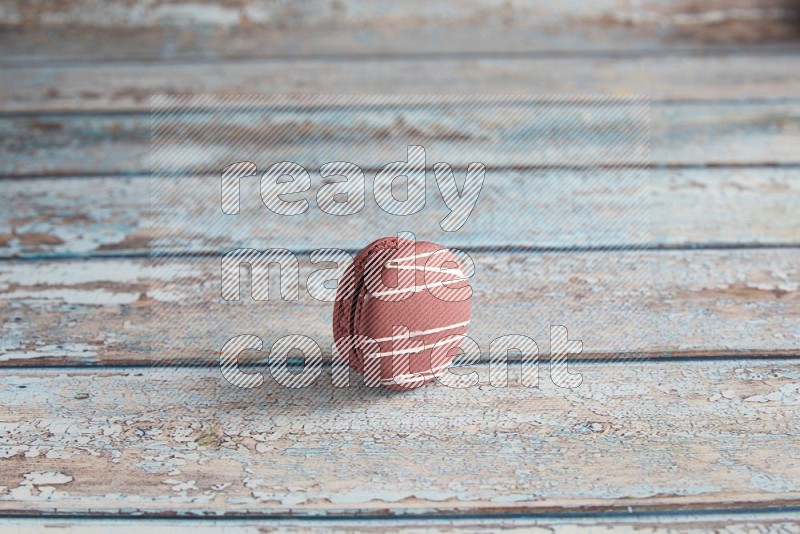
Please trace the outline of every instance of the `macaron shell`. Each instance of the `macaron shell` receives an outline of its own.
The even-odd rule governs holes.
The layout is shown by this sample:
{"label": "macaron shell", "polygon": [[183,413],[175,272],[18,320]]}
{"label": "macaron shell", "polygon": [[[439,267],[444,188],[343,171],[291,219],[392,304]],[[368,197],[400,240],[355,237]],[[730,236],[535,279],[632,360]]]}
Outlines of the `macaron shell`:
{"label": "macaron shell", "polygon": [[358,253],[340,281],[334,306],[333,323],[334,339],[341,354],[346,357],[350,366],[358,372],[362,373],[361,355],[359,351],[354,350],[339,342],[354,335],[353,321],[356,305],[359,299],[356,293],[363,291],[361,284],[365,265],[372,255],[379,251],[397,247],[397,237],[386,237],[374,241]]}
{"label": "macaron shell", "polygon": [[[353,335],[364,335],[376,340],[380,348],[380,355],[369,355],[370,361],[365,364],[362,350],[350,350],[347,354],[350,366],[363,374],[367,365],[371,374],[380,377],[382,385],[390,389],[403,390],[416,388],[442,374],[456,356],[460,342],[457,337],[442,345],[434,356],[433,345],[445,337],[467,334],[471,304],[469,283],[464,278],[460,263],[450,251],[431,242],[418,242],[411,258],[398,248],[398,238],[381,238],[370,244],[358,254],[343,278],[334,311],[334,338],[338,341]],[[365,274],[374,273],[377,264],[384,289],[373,293],[364,279]],[[403,332],[408,338],[401,338],[393,345],[392,336]],[[405,284],[398,284],[400,271],[406,275]],[[352,296],[345,294],[349,287]]]}

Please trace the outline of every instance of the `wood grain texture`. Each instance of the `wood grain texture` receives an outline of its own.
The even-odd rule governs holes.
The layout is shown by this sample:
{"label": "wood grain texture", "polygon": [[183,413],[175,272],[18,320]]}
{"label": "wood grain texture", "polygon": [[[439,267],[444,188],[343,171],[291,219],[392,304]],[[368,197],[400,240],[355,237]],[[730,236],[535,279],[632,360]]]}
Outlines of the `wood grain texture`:
{"label": "wood grain texture", "polygon": [[[184,171],[210,173],[214,176],[243,153],[263,164],[280,160],[293,160],[312,170],[324,162],[344,159],[372,170],[404,156],[407,143],[438,146],[442,159],[454,164],[478,161],[490,165],[574,166],[576,162],[620,164],[643,157],[631,152],[631,146],[642,147],[641,140],[616,139],[586,128],[593,123],[608,125],[616,113],[596,110],[597,116],[575,125],[575,130],[563,131],[552,109],[529,124],[507,116],[509,124],[501,122],[497,109],[483,108],[473,110],[469,119],[459,117],[463,110],[453,110],[449,116],[433,122],[421,111],[364,111],[359,123],[315,124],[314,113],[285,117],[273,128],[250,124],[263,115],[245,112],[226,115],[221,125],[243,140],[239,152],[228,153],[223,146],[206,146],[203,137],[176,138],[187,157]],[[650,159],[654,165],[739,165],[800,163],[796,148],[799,137],[800,105],[773,101],[761,103],[656,104],[651,110],[650,137],[652,148]],[[137,174],[150,172],[150,116],[146,113],[125,114],[65,114],[0,117],[0,173],[6,176]],[[291,133],[308,135],[312,138],[292,142]],[[575,135],[570,143],[559,143],[560,135]],[[181,127],[187,119],[176,117],[174,127]],[[201,122],[191,123],[201,131]],[[203,121],[213,120],[210,114]]]}
{"label": "wood grain texture", "polygon": [[[534,338],[543,357],[549,353],[549,325],[567,325],[572,339],[583,341],[583,357],[603,359],[680,356],[751,355],[796,355],[800,350],[799,248],[771,250],[636,251],[541,253],[471,253],[475,266],[472,319],[469,334],[487,355],[490,342],[501,335],[520,333]],[[11,261],[0,263],[0,321],[3,326],[2,365],[51,365],[146,364],[154,363],[215,365],[225,341],[244,332],[258,335],[264,341],[264,352],[242,356],[247,360],[263,363],[272,344],[283,335],[300,334],[314,338],[326,355],[330,355],[332,302],[315,301],[306,291],[306,279],[315,268],[306,257],[300,257],[300,297],[298,301],[277,300],[277,284],[273,283],[272,301],[250,301],[246,280],[242,302],[225,302],[219,296],[219,259],[212,257],[168,259],[152,267],[148,260],[108,259],[45,262]]]}
{"label": "wood grain texture", "polygon": [[[549,2],[410,1],[375,6],[365,0],[235,1],[175,0],[73,0],[69,2],[15,2],[0,6],[0,345],[0,519],[0,530],[137,531],[147,529],[278,531],[470,530],[564,531],[796,531],[800,522],[800,256],[799,105],[800,6],[792,0],[621,0]],[[461,165],[477,159],[494,166],[469,232],[455,235],[449,246],[472,247],[476,266],[472,336],[486,353],[490,340],[509,332],[533,336],[542,351],[540,388],[519,386],[519,365],[512,365],[510,388],[490,388],[485,364],[474,367],[484,384],[464,391],[433,385],[403,396],[361,387],[332,388],[328,365],[309,390],[284,390],[269,377],[267,350],[282,335],[299,332],[317,340],[329,362],[331,303],[314,301],[305,292],[311,262],[301,254],[301,301],[223,303],[219,297],[219,246],[360,247],[373,235],[397,230],[374,212],[332,226],[315,208],[303,219],[267,218],[257,231],[227,233],[195,222],[216,199],[198,185],[232,161],[204,135],[220,125],[248,140],[242,148],[263,168],[279,154],[315,170],[324,161],[347,158],[370,169],[401,158],[410,142],[445,149],[433,158]],[[255,110],[284,127],[267,134],[243,114],[220,118],[196,113],[181,141],[189,177],[174,182],[175,209],[184,213],[164,229],[185,257],[149,264],[150,96],[159,93],[378,93],[386,101],[349,124],[320,121],[299,106],[289,112]],[[652,96],[652,167],[648,187],[613,188],[615,173],[642,160],[603,136],[576,137],[570,126],[579,115],[591,131],[591,111],[525,123],[494,108],[434,114],[416,111],[393,94],[644,94]],[[216,366],[223,341],[245,331],[262,337],[266,351],[245,353],[243,368],[264,373],[266,384],[255,390],[237,390],[223,380]],[[557,389],[549,379],[550,324],[564,324],[585,350],[569,364],[584,382],[577,390]],[[427,210],[406,221],[422,240],[445,214],[437,193]],[[501,142],[528,136],[540,150],[509,148]],[[620,120],[598,131],[622,133],[630,124]]]}
{"label": "wood grain texture", "polygon": [[483,386],[462,390],[433,385],[400,396],[365,388],[335,389],[326,374],[311,388],[292,390],[279,388],[270,381],[257,390],[239,390],[223,381],[216,370],[61,370],[6,373],[3,390],[0,510],[9,513],[192,515],[229,515],[409,514],[542,513],[679,510],[796,506],[800,497],[800,451],[796,423],[800,414],[800,367],[795,360],[738,360],[586,366],[583,385],[570,391],[554,387],[543,375],[539,388],[522,388],[514,378],[506,388]]}
{"label": "wood grain texture", "polygon": [[[528,247],[621,246],[695,247],[745,244],[764,245],[800,244],[800,187],[796,169],[782,168],[649,169],[645,175],[616,179],[613,171],[569,170],[489,171],[479,201],[463,230],[447,236],[449,247],[524,246]],[[0,258],[28,257],[43,259],[51,257],[122,255],[147,255],[151,247],[150,178],[79,177],[5,181],[0,201]],[[182,252],[220,252],[220,242],[232,247],[259,245],[305,250],[332,246],[355,250],[364,245],[364,235],[389,235],[397,231],[397,220],[380,211],[372,198],[371,175],[367,180],[367,208],[356,217],[335,218],[320,211],[314,200],[322,181],[317,175],[308,194],[310,209],[305,215],[292,217],[263,216],[245,237],[206,222],[209,210],[218,207],[218,180],[212,177],[175,180],[175,187],[183,191],[174,195],[174,222],[160,219],[159,231],[179,238]],[[415,231],[419,239],[440,240],[439,223],[448,213],[440,198],[436,184],[429,180],[429,201],[423,211],[403,219],[403,228]],[[262,208],[255,178],[243,184],[241,196],[246,213]],[[625,213],[635,213],[632,219],[619,218]],[[505,215],[514,213],[514,225]]]}
{"label": "wood grain texture", "polygon": [[661,57],[513,57],[421,58],[417,57],[363,58],[358,60],[290,59],[160,63],[134,62],[104,62],[63,66],[6,68],[0,71],[0,105],[7,111],[25,112],[83,110],[149,110],[149,99],[152,94],[532,94],[601,94],[618,95],[645,94],[658,101],[778,98],[796,98],[800,90],[800,83],[793,74],[799,56],[797,48],[770,53],[749,52],[745,49],[718,55],[684,55]]}
{"label": "wood grain texture", "polygon": [[[21,4],[9,6],[0,16],[0,22],[13,26],[51,26],[70,25],[115,27],[188,26],[226,26],[262,24],[293,29],[341,25],[386,27],[391,24],[440,25],[456,21],[477,23],[492,16],[513,15],[514,7],[488,5],[476,0],[469,0],[462,2],[448,1],[436,3],[413,0],[401,6],[387,2],[373,3],[362,0],[339,2],[328,0],[308,0],[290,5],[260,0],[243,0],[221,5],[201,0],[182,1],[170,0],[155,4],[145,1],[114,0],[107,2],[80,0],[64,6],[43,4]],[[611,0],[588,5],[572,1],[559,6],[539,1],[515,7],[527,16],[515,22],[524,26],[538,26],[562,21],[570,15],[574,18],[594,20],[614,9],[619,13],[630,13],[635,8],[623,1]],[[661,0],[639,9],[659,7],[664,10],[680,11],[679,2]],[[748,7],[765,9],[781,5],[776,2],[752,2],[738,2]]]}
{"label": "wood grain texture", "polygon": [[434,532],[471,532],[494,531],[541,534],[562,533],[590,534],[599,531],[613,533],[631,533],[698,534],[712,531],[721,534],[742,534],[754,532],[766,534],[784,534],[795,531],[800,525],[800,515],[795,512],[776,512],[738,513],[646,514],[602,514],[565,518],[535,515],[527,517],[487,518],[443,518],[432,516],[421,518],[330,518],[205,519],[178,518],[174,519],[133,518],[91,519],[67,518],[39,518],[35,517],[4,519],[0,524],[0,533],[16,534],[20,532],[35,533],[77,532],[81,534],[103,534],[112,529],[118,534],[137,534],[143,530],[167,531],[178,534],[233,532],[247,534],[314,532],[331,533],[370,533],[380,530],[409,533]]}
{"label": "wood grain texture", "polygon": [[167,0],[154,4],[145,0],[113,0],[102,2],[91,0],[75,0],[68,4],[24,3],[8,5],[0,15],[0,23],[9,27],[39,27],[50,28],[64,26],[127,28],[165,27],[173,29],[196,27],[202,30],[212,27],[253,26],[261,25],[279,29],[329,28],[333,26],[377,28],[385,29],[474,24],[502,24],[509,28],[550,28],[564,30],[560,25],[565,22],[593,25],[604,22],[610,23],[651,25],[712,24],[738,19],[767,24],[794,14],[796,6],[783,0],[713,0],[705,2],[694,0],[647,0],[633,4],[620,0],[606,0],[590,3],[571,1],[560,3],[536,1],[519,4],[487,4],[478,0],[426,2],[422,0],[412,0],[402,5],[388,2],[313,0],[284,4],[261,0],[238,0],[221,4],[200,0]]}
{"label": "wood grain texture", "polygon": [[534,2],[491,4],[475,1],[414,2],[375,4],[357,0],[309,0],[287,4],[252,0],[221,3],[198,1],[121,1],[99,2],[85,0],[59,4],[19,2],[0,10],[0,46],[5,52],[0,64],[26,64],[46,62],[136,59],[148,61],[188,59],[214,60],[246,57],[483,54],[646,51],[657,54],[681,49],[760,43],[792,42],[800,36],[800,9],[788,0],[740,0],[730,1],[652,0],[632,3],[619,0],[596,2]]}

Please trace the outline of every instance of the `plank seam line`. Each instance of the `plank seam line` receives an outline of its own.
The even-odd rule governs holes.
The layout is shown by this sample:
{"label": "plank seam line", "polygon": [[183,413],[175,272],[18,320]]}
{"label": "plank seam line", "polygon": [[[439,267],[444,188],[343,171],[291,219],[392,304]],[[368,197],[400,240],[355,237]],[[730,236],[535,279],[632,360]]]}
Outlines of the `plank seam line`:
{"label": "plank seam line", "polygon": [[[598,94],[565,94],[541,95],[547,99],[552,99],[553,103],[578,107],[591,107],[630,104],[631,99],[647,96],[652,107],[679,105],[695,106],[712,105],[765,105],[796,104],[800,103],[800,97],[767,97],[703,99],[690,98],[684,99],[670,98],[658,99],[648,95],[636,93],[621,96]],[[80,109],[0,111],[0,119],[20,119],[31,118],[48,120],[70,117],[142,117],[151,115],[150,109],[136,108],[119,108],[115,109]],[[341,105],[281,106],[262,106],[225,107],[218,106],[198,107],[182,107],[169,111],[190,114],[213,114],[222,111],[231,113],[262,112],[302,113],[339,110],[346,106]],[[447,107],[451,108],[463,106],[493,108],[525,105],[525,102],[510,102],[498,103],[474,101],[464,97],[462,102],[404,103],[383,103],[359,106],[359,111],[416,110]],[[490,96],[501,96],[523,98],[527,95],[500,94]],[[265,97],[271,95],[263,93],[236,95]],[[561,97],[573,99],[568,102],[559,100]],[[438,96],[432,93],[431,97]]]}
{"label": "plank seam line", "polygon": [[570,59],[603,59],[616,60],[658,58],[720,58],[745,56],[754,58],[797,55],[797,48],[792,44],[755,45],[742,45],[707,47],[661,48],[644,48],[637,50],[604,50],[576,49],[570,50],[510,51],[424,52],[412,53],[390,52],[381,53],[289,54],[261,55],[232,54],[214,57],[210,56],[191,55],[171,58],[147,58],[132,56],[64,59],[45,57],[39,59],[23,56],[6,57],[0,64],[0,69],[17,70],[47,66],[57,66],[61,71],[89,67],[99,64],[121,67],[163,66],[210,66],[233,63],[245,65],[262,63],[309,62],[317,61],[330,63],[384,61],[415,61],[481,60]]}
{"label": "plank seam line", "polygon": [[[788,162],[766,161],[745,163],[725,162],[685,163],[653,163],[645,165],[611,164],[578,166],[572,165],[515,165],[511,166],[491,165],[486,166],[486,170],[490,172],[516,172],[540,170],[544,171],[553,170],[593,170],[605,168],[611,170],[617,169],[634,168],[646,170],[707,170],[751,169],[755,170],[768,169],[800,169],[800,162]],[[0,181],[44,180],[51,179],[94,179],[98,178],[119,179],[164,179],[165,177],[149,171],[99,171],[95,172],[65,173],[56,172],[5,174],[0,173]],[[218,173],[180,171],[169,174],[168,178],[172,179],[189,178],[220,178]],[[452,164],[453,171],[467,170],[467,165]],[[365,167],[361,169],[366,173],[377,172],[381,168]]]}
{"label": "plank seam line", "polygon": [[569,519],[654,519],[672,517],[685,517],[700,518],[716,515],[747,515],[752,514],[775,515],[800,513],[800,506],[793,500],[786,504],[759,506],[730,507],[722,506],[703,508],[660,509],[656,507],[638,506],[621,506],[607,510],[576,510],[532,512],[512,511],[508,512],[439,513],[408,513],[402,510],[397,514],[346,514],[324,515],[326,511],[303,511],[309,515],[298,516],[296,512],[280,514],[249,513],[218,515],[174,515],[174,512],[140,512],[136,514],[107,512],[85,513],[45,513],[12,511],[8,513],[0,511],[0,517],[7,519],[53,519],[57,520],[72,519],[90,520],[113,519],[138,520],[158,519],[173,521],[227,521],[246,520],[281,521],[291,520],[312,522],[335,521],[424,521],[518,519],[552,520]]}
{"label": "plank seam line", "polygon": [[[800,243],[793,242],[785,243],[713,243],[658,244],[654,245],[642,244],[599,246],[568,246],[564,247],[528,246],[474,246],[452,247],[468,253],[483,254],[527,254],[582,253],[633,252],[715,251],[732,250],[800,250]],[[24,254],[16,256],[0,256],[0,262],[27,262],[130,259],[175,260],[192,258],[221,259],[225,252],[194,252],[158,253],[144,249],[133,249],[129,252],[92,253],[87,254],[75,253]],[[316,250],[314,247],[307,249],[297,249],[292,252],[299,256],[306,257]],[[342,249],[353,256],[360,250],[357,249]]]}
{"label": "plank seam line", "polygon": [[[584,358],[569,358],[569,363],[576,365],[607,366],[625,364],[644,364],[724,362],[751,361],[755,363],[763,363],[770,360],[791,361],[800,359],[800,351],[783,354],[774,354],[753,352],[745,354],[703,355],[682,356],[678,354],[666,355],[659,353],[651,353],[635,357],[610,358],[599,356]],[[118,364],[106,364],[44,365],[40,364],[32,365],[16,364],[8,365],[0,364],[0,374],[7,374],[11,372],[58,372],[73,373],[77,371],[84,371],[86,375],[105,370],[114,371],[123,371],[130,368],[131,373],[139,373],[143,370],[210,370],[218,368],[216,360],[205,363],[184,363],[166,364],[151,361],[145,362]],[[463,367],[454,367],[453,369],[466,370],[470,368],[485,368],[489,366],[491,354],[485,353],[480,362]],[[291,370],[301,371],[305,366],[301,358],[287,358],[287,367]],[[267,365],[267,358],[256,361],[250,361],[242,365],[247,369]],[[521,366],[523,362],[509,357],[508,364],[515,367]],[[333,368],[330,362],[324,362],[319,367],[326,372]],[[549,363],[550,354],[540,354],[540,363]]]}

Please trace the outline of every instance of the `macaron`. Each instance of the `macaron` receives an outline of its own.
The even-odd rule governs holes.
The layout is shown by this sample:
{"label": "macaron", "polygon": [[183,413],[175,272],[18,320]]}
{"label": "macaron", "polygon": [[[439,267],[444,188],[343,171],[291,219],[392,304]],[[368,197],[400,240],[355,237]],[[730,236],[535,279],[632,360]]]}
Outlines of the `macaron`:
{"label": "macaron", "polygon": [[340,281],[333,313],[333,335],[339,355],[371,385],[380,385],[393,390],[407,390],[417,388],[445,373],[456,357],[470,320],[472,290],[463,264],[452,251],[437,244],[398,237],[385,237],[371,243],[358,253]]}

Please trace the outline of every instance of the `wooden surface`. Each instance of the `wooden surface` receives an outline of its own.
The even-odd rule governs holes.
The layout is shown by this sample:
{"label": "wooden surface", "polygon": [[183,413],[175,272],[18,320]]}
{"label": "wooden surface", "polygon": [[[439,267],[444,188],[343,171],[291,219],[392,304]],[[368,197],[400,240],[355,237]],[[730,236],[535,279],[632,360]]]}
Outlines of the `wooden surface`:
{"label": "wooden surface", "polygon": [[[800,244],[800,210],[794,209],[800,202],[800,185],[795,168],[756,166],[749,167],[653,169],[624,183],[635,187],[633,195],[620,195],[618,189],[590,179],[598,170],[543,169],[491,171],[469,223],[470,238],[454,233],[450,246],[490,247],[499,243],[521,247],[545,247],[608,246],[677,248],[733,246],[790,246]],[[4,258],[74,258],[106,256],[147,256],[150,235],[148,224],[151,183],[144,177],[45,177],[34,180],[6,180],[0,203],[0,211],[13,214],[0,225],[0,255]],[[164,220],[161,227],[184,236],[184,251],[213,252],[215,241],[224,237],[233,248],[251,243],[255,238],[268,244],[302,250],[331,246],[357,250],[364,242],[358,234],[366,228],[382,235],[396,230],[372,202],[359,218],[341,218],[335,237],[319,235],[311,230],[330,219],[316,208],[292,220],[265,217],[252,235],[232,236],[209,224],[200,231],[187,223],[196,222],[217,203],[215,188],[200,186],[217,180],[214,176],[180,179],[181,195],[176,195],[175,211],[188,213],[185,222]],[[431,206],[405,220],[417,230],[419,239],[431,237],[448,210],[431,196]],[[644,202],[648,224],[641,228],[615,221],[615,213],[603,210],[609,202],[622,211]],[[523,225],[513,225],[495,213],[500,205],[526,219]],[[608,228],[603,240],[595,234],[591,244],[582,236],[591,225]],[[576,213],[572,219],[554,216],[543,219],[537,215],[545,210],[552,214]],[[322,180],[316,179],[308,198],[315,198]],[[505,190],[514,187],[519,194],[504,197]],[[256,186],[244,191],[257,198]],[[367,199],[374,193],[368,180]]]}
{"label": "wooden surface", "polygon": [[[452,530],[797,531],[800,520],[800,63],[800,6],[788,0],[665,0],[486,4],[478,0],[373,4],[365,1],[239,2],[80,0],[67,3],[13,3],[0,8],[0,326],[0,531],[170,528],[296,531]],[[185,138],[192,165],[155,168],[175,174],[177,217],[162,229],[179,243],[167,263],[151,264],[151,190],[173,182],[151,180],[151,96],[157,94],[342,93],[381,95],[351,123],[327,130],[319,110],[303,105],[303,96],[284,96],[285,108],[263,104],[255,110],[291,130],[304,127],[317,137],[301,142],[267,133],[244,148],[274,147],[262,160],[298,158],[312,170],[342,154],[370,171],[399,158],[398,147],[421,140],[443,149],[458,169],[478,158],[488,164],[487,182],[467,232],[452,237],[477,260],[472,335],[484,350],[493,338],[513,330],[536,338],[542,353],[540,389],[521,388],[513,365],[511,387],[456,390],[434,385],[403,395],[331,387],[328,366],[313,389],[282,390],[271,380],[255,391],[237,391],[221,379],[209,335],[220,342],[236,333],[242,314],[226,318],[220,305],[181,304],[171,323],[157,320],[181,295],[216,286],[218,244],[284,246],[300,251],[303,282],[310,270],[306,253],[322,245],[357,250],[373,238],[397,230],[373,205],[357,219],[332,222],[316,209],[290,221],[266,217],[256,230],[226,233],[203,221],[207,186],[228,156],[204,136]],[[501,101],[465,109],[423,107],[408,95],[554,95],[584,104],[583,125],[615,118],[593,114],[605,96],[643,95],[649,102],[649,160],[597,135],[560,145],[552,141],[564,116],[528,118]],[[249,317],[266,346],[300,325],[330,356],[330,304],[307,299]],[[585,376],[580,388],[562,391],[549,381],[547,326],[564,321],[585,352],[570,366]],[[209,99],[175,120],[186,126],[253,134],[243,112],[215,113],[226,101]],[[424,240],[447,212],[433,191],[429,207],[404,221]],[[538,153],[509,150],[503,140],[533,131]],[[265,371],[265,353],[250,356],[249,366]],[[352,147],[337,141],[339,134],[368,140]],[[639,209],[638,225],[618,218]],[[485,382],[488,365],[474,367]]]}
{"label": "wooden surface", "polygon": [[69,60],[73,61],[135,59],[150,61],[190,58],[213,60],[241,57],[407,55],[454,54],[467,56],[483,53],[505,54],[560,51],[569,54],[642,51],[655,52],[748,44],[775,46],[795,41],[800,10],[795,3],[785,0],[713,0],[700,4],[686,0],[604,0],[590,3],[575,1],[487,5],[479,0],[408,1],[400,5],[388,2],[309,0],[289,4],[248,0],[220,4],[201,0],[167,0],[156,4],[143,0],[113,0],[106,2],[79,0],[66,5],[43,3],[17,3],[6,7],[0,15],[0,23],[6,27],[1,44],[10,51],[5,60],[17,62]]}
{"label": "wooden surface", "polygon": [[0,532],[16,533],[24,528],[28,532],[75,532],[92,534],[106,532],[111,529],[122,534],[137,532],[142,528],[191,533],[222,532],[243,532],[247,534],[261,534],[265,532],[306,532],[310,530],[321,532],[431,532],[482,532],[487,531],[548,533],[553,532],[639,532],[643,533],[660,532],[678,533],[719,532],[752,532],[777,533],[794,532],[798,527],[797,518],[790,513],[761,513],[730,516],[725,514],[697,514],[662,516],[654,515],[633,518],[625,514],[576,519],[537,518],[471,519],[427,519],[423,520],[385,519],[365,519],[326,521],[295,519],[219,519],[187,520],[141,519],[129,522],[110,519],[12,519],[0,526]]}
{"label": "wooden surface", "polygon": [[[549,354],[549,324],[565,324],[583,344],[585,358],[757,355],[795,356],[800,345],[798,271],[800,248],[768,249],[673,251],[644,251],[509,253],[473,253],[476,273],[472,281],[474,305],[469,333],[486,352],[491,340],[508,333],[526,334],[538,342],[542,354]],[[5,347],[0,365],[147,365],[155,360],[216,366],[219,348],[232,336],[246,331],[258,334],[268,348],[279,338],[299,330],[316,341],[327,357],[332,343],[331,302],[321,302],[306,295],[306,281],[313,269],[306,257],[300,264],[301,298],[298,302],[243,302],[236,308],[218,298],[219,259],[172,259],[153,267],[147,259],[104,259],[53,261],[32,271],[29,261],[3,262],[0,271],[8,287],[0,289],[3,300],[0,309],[6,317]],[[199,291],[198,280],[208,281]]]}
{"label": "wooden surface", "polygon": [[[31,111],[49,110],[56,113],[75,110],[148,111],[152,93],[199,94],[321,93],[336,83],[337,93],[354,94],[553,94],[566,93],[623,95],[646,94],[656,101],[692,100],[715,101],[724,90],[727,99],[797,98],[800,83],[792,73],[797,60],[793,52],[781,50],[775,52],[721,51],[696,57],[647,55],[633,58],[601,57],[556,57],[552,58],[504,57],[478,58],[470,61],[460,58],[371,58],[347,61],[318,59],[236,60],[208,64],[204,62],[99,64],[57,65],[48,68],[48,76],[43,78],[39,67],[20,66],[5,69],[0,78],[3,87],[0,100],[7,113],[22,114],[25,119]],[[360,76],[366,70],[375,72],[373,77]]]}
{"label": "wooden surface", "polygon": [[[800,448],[795,432],[800,410],[800,373],[794,361],[732,360],[584,366],[585,386],[567,393],[543,379],[539,390],[520,387],[512,369],[509,387],[460,390],[434,385],[403,395],[366,388],[334,389],[326,372],[313,388],[288,390],[271,382],[255,390],[232,389],[216,370],[46,370],[5,372],[4,472],[12,483],[0,497],[0,509],[21,514],[39,512],[96,514],[128,511],[157,516],[172,511],[183,514],[323,515],[467,513],[656,510],[797,506]],[[613,458],[614,470],[603,460]]]}
{"label": "wooden surface", "polygon": [[725,513],[679,514],[668,515],[648,514],[608,514],[575,518],[540,517],[536,518],[493,518],[467,519],[428,517],[420,519],[383,518],[379,520],[369,519],[327,519],[323,518],[305,519],[268,518],[252,519],[140,519],[128,522],[112,519],[16,518],[0,524],[0,532],[21,532],[50,533],[77,530],[91,534],[108,532],[111,528],[123,534],[139,532],[143,529],[168,530],[181,533],[230,532],[253,534],[268,532],[291,533],[313,531],[331,533],[374,532],[377,528],[400,532],[480,532],[488,530],[517,533],[562,533],[623,532],[652,533],[656,532],[677,533],[699,533],[712,531],[723,533],[745,533],[750,532],[779,533],[792,532],[798,528],[797,517],[791,513],[767,512],[730,515]]}
{"label": "wooden surface", "polygon": [[[796,144],[800,138],[798,106],[796,102],[779,100],[762,102],[681,103],[653,105],[650,118],[651,162],[655,165],[686,166],[708,165],[721,166],[800,164]],[[150,119],[147,112],[115,114],[82,113],[29,115],[0,117],[0,149],[4,155],[0,170],[7,177],[25,177],[122,174],[135,176],[148,173],[150,168]],[[446,141],[456,128],[452,121],[460,120],[459,109],[444,116],[438,130],[432,129],[424,110],[405,111],[401,108],[391,113],[377,111],[358,113],[366,125],[354,124],[352,128],[364,136],[363,128],[373,128],[381,142],[366,152],[358,143],[337,142],[331,132],[321,132],[320,138],[327,140],[326,150],[341,157],[353,153],[352,161],[372,170],[398,158],[398,146],[403,147],[405,141],[438,141],[450,159],[459,156],[476,158],[488,166],[565,166],[589,153],[594,164],[627,164],[635,155],[623,155],[624,146],[609,146],[591,136],[580,137],[574,146],[548,146],[548,133],[558,126],[558,117],[550,113],[538,119],[531,143],[550,149],[535,154],[515,152],[501,143],[475,146],[475,140],[488,133],[481,121],[490,119],[497,110],[479,109],[472,112],[473,127],[462,132],[451,142]],[[283,139],[274,139],[268,134],[252,139],[252,150],[264,151],[256,142],[280,143],[282,157],[298,159],[311,169],[331,160],[327,153],[320,154]],[[182,169],[168,169],[173,172],[211,171],[217,161],[210,161],[205,150],[211,148],[199,142],[186,148],[194,151],[195,158]],[[229,129],[240,128],[242,134],[253,134],[252,128],[243,123],[245,113],[231,113],[217,119]],[[189,116],[185,121],[195,127],[216,119],[213,114],[203,117]],[[283,122],[300,124],[315,120],[312,114],[296,117],[279,117]],[[524,128],[525,124],[514,124],[512,111],[505,111],[510,123],[507,129]],[[341,125],[342,135],[349,133],[347,125]],[[175,118],[176,126],[185,122],[180,116]],[[471,148],[470,153],[462,153],[466,146]],[[400,121],[407,129],[395,127]]]}

